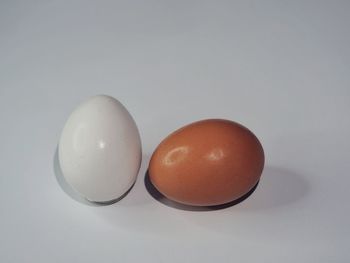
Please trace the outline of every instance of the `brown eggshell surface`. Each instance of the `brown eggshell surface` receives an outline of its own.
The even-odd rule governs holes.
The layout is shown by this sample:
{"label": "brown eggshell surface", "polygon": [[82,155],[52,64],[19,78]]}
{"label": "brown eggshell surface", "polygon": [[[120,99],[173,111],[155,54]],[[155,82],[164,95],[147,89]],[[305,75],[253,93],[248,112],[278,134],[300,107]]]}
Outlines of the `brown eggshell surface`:
{"label": "brown eggshell surface", "polygon": [[149,174],[152,184],[165,196],[170,199],[187,205],[208,206],[223,204],[234,200],[242,196],[251,190],[259,180],[264,166],[264,153],[260,142],[252,132],[240,124],[227,120],[211,119],[192,123],[174,132],[161,142],[152,155],[149,166]]}

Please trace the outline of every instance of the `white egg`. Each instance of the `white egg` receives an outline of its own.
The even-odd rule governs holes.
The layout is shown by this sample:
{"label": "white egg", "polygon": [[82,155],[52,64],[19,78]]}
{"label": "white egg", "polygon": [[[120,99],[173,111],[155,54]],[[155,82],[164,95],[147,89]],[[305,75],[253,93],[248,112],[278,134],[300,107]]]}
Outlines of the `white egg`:
{"label": "white egg", "polygon": [[89,99],[76,108],[69,117],[65,125],[60,139],[58,152],[59,156],[59,161],[63,175],[67,182],[78,192],[88,200],[96,202],[107,202],[117,199],[127,192],[135,182],[140,166],[142,157],[140,136],[136,125],[132,117],[123,105],[118,101],[112,97],[104,95],[98,95]]}

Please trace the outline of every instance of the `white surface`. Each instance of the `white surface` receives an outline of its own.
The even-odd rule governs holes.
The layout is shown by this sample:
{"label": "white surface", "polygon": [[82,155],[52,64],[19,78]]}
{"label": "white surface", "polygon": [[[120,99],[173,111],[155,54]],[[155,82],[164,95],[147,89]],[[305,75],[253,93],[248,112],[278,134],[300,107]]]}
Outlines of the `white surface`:
{"label": "white surface", "polygon": [[[0,262],[9,262],[294,262],[348,262],[350,235],[349,185],[350,109],[350,62],[350,1],[236,1],[139,1],[1,1],[0,6],[0,113],[2,146],[0,152]],[[235,206],[218,211],[185,211],[166,206],[152,198],[145,188],[143,179],[151,152],[168,133],[192,121],[213,117],[227,118],[240,122],[251,129],[261,139],[266,155],[266,168],[259,186],[250,198]],[[132,191],[121,201],[110,206],[90,206],[73,199],[59,186],[54,173],[54,155],[60,133],[67,117],[78,103],[90,96],[103,93],[112,95],[121,101],[134,117],[141,134],[144,156],[138,179]]]}
{"label": "white surface", "polygon": [[135,182],[138,173],[140,168],[142,156],[140,136],[138,130],[132,117],[122,104],[111,96],[99,95],[89,98],[81,104],[72,112],[67,121],[62,132],[59,142],[58,151],[59,162],[62,173],[66,181],[83,196],[91,201],[100,202],[107,202],[118,199],[125,194]]}

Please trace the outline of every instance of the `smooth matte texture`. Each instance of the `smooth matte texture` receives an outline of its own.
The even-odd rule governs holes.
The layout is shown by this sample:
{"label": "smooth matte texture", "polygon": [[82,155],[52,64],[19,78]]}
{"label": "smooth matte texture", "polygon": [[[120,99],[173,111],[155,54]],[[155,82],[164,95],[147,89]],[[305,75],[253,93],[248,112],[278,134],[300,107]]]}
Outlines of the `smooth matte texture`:
{"label": "smooth matte texture", "polygon": [[255,135],[247,128],[233,121],[220,119],[208,119],[195,122],[180,128],[169,135],[159,144],[153,153],[149,165],[149,174],[151,183],[166,197],[179,203],[196,206],[213,206],[228,203],[240,198],[250,191],[259,181],[264,165],[264,152],[261,144]]}
{"label": "smooth matte texture", "polygon": [[98,95],[86,99],[71,113],[64,126],[59,142],[58,150],[60,167],[66,181],[78,192],[88,200],[96,202],[110,202],[119,198],[128,191],[135,182],[140,168],[142,155],[140,136],[136,125],[132,117],[124,106],[117,99],[104,95]]}
{"label": "smooth matte texture", "polygon": [[[350,1],[79,1],[58,0],[46,1],[5,1],[0,1],[0,139],[0,261],[8,263],[40,262],[170,262],[228,262],[311,263],[348,262],[350,237],[349,175],[350,93]],[[258,135],[265,150],[266,163],[262,178],[254,193],[243,202],[225,209],[210,211],[195,211],[173,208],[169,202],[155,200],[144,187],[144,178],[150,155],[161,140],[172,131],[188,123],[207,118],[232,119],[248,127]],[[61,131],[67,117],[82,100],[96,94],[108,94],[119,99],[135,119],[142,139],[144,156],[138,179],[131,192],[119,202],[109,206],[95,206],[75,197],[66,189],[59,175],[55,154]]]}

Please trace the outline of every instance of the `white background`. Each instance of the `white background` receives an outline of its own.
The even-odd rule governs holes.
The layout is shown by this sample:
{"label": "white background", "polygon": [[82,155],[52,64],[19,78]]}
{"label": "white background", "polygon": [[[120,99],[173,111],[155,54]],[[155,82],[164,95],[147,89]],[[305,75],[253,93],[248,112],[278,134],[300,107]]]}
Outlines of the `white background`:
{"label": "white background", "polygon": [[[349,196],[350,142],[350,1],[67,1],[0,1],[0,261],[5,262],[270,262],[348,262],[350,258]],[[240,122],[251,129],[260,139],[266,152],[266,167],[257,190],[244,202],[226,209],[213,211],[187,211],[168,206],[154,199],[145,189],[144,178],[150,155],[161,140],[172,131],[193,121],[211,117],[226,118]],[[95,94],[111,94],[123,103],[134,117],[142,136],[144,157],[136,185],[124,199],[110,206],[92,206],[76,198],[64,188],[55,168],[55,150],[63,126],[70,113],[80,102]]]}

